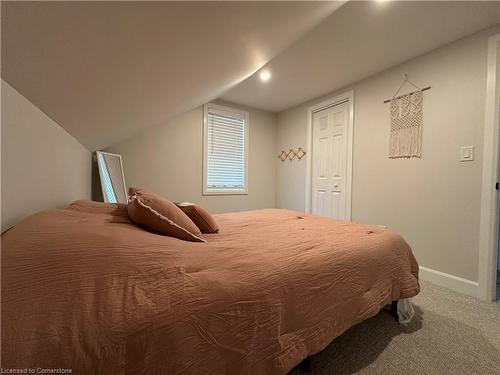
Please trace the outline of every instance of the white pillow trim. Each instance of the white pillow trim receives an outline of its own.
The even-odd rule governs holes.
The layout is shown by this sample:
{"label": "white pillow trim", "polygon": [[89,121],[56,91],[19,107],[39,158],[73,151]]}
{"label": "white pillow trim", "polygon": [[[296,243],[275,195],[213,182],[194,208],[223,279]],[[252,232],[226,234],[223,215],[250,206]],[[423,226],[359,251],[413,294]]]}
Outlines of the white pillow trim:
{"label": "white pillow trim", "polygon": [[150,211],[161,219],[168,222],[169,224],[174,226],[182,230],[187,233],[191,236],[201,241],[202,242],[207,242],[205,239],[197,236],[181,226],[174,222],[170,219],[162,215],[162,214],[155,210],[151,207],[144,203],[140,197],[136,195],[131,196],[133,197],[129,197],[130,201],[131,202],[135,200],[136,200],[139,205],[150,210]]}

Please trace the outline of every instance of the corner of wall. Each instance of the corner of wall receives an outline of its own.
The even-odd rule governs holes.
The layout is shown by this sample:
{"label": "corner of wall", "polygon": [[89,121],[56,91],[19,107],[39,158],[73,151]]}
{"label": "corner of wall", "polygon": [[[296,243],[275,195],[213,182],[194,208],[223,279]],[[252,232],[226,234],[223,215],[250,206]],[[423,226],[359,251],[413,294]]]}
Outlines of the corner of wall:
{"label": "corner of wall", "polygon": [[1,86],[2,111],[1,152],[2,231],[18,222],[26,216],[41,210],[64,207],[73,200],[91,198],[91,152],[10,85],[2,79]]}

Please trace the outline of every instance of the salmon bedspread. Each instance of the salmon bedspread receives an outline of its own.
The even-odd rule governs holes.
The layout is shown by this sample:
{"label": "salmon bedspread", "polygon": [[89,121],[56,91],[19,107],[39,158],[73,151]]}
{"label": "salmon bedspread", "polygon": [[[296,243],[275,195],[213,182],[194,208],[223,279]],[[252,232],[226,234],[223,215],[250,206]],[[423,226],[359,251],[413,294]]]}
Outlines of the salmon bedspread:
{"label": "salmon bedspread", "polygon": [[324,218],[286,210],[270,209],[215,215],[221,233],[204,235],[208,243],[189,242],[148,232],[134,225],[128,217],[126,206],[78,200],[65,209],[45,211],[29,217],[2,236],[1,273],[2,307],[2,368],[34,368],[71,369],[73,374],[285,374],[307,356],[321,351],[335,338],[354,325],[374,316],[391,301],[415,296],[419,292],[418,266],[409,246],[398,234],[383,228]]}

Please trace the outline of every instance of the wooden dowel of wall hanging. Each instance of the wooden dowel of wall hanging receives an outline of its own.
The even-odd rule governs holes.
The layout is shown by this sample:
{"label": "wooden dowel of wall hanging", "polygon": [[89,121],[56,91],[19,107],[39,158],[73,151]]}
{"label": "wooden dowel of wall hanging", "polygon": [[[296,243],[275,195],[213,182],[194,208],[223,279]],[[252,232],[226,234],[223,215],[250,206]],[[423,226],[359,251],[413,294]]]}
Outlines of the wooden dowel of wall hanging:
{"label": "wooden dowel of wall hanging", "polygon": [[[383,103],[388,103],[392,101],[393,100],[395,100],[403,97],[406,96],[410,95],[416,92],[419,92],[417,91],[416,91],[403,95],[397,97],[392,99],[385,100]],[[419,91],[421,91],[426,91],[432,88],[430,87],[432,86],[427,86],[429,87],[426,87]]]}

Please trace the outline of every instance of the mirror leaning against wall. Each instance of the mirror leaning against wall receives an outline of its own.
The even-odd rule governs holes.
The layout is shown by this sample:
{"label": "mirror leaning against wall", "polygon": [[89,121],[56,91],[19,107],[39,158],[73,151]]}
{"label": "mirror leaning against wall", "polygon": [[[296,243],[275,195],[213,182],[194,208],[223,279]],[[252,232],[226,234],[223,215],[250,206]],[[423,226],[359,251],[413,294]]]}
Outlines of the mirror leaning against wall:
{"label": "mirror leaning against wall", "polygon": [[127,203],[127,192],[125,182],[121,155],[104,152],[100,151],[96,151],[98,169],[99,173],[103,199],[105,203]]}

